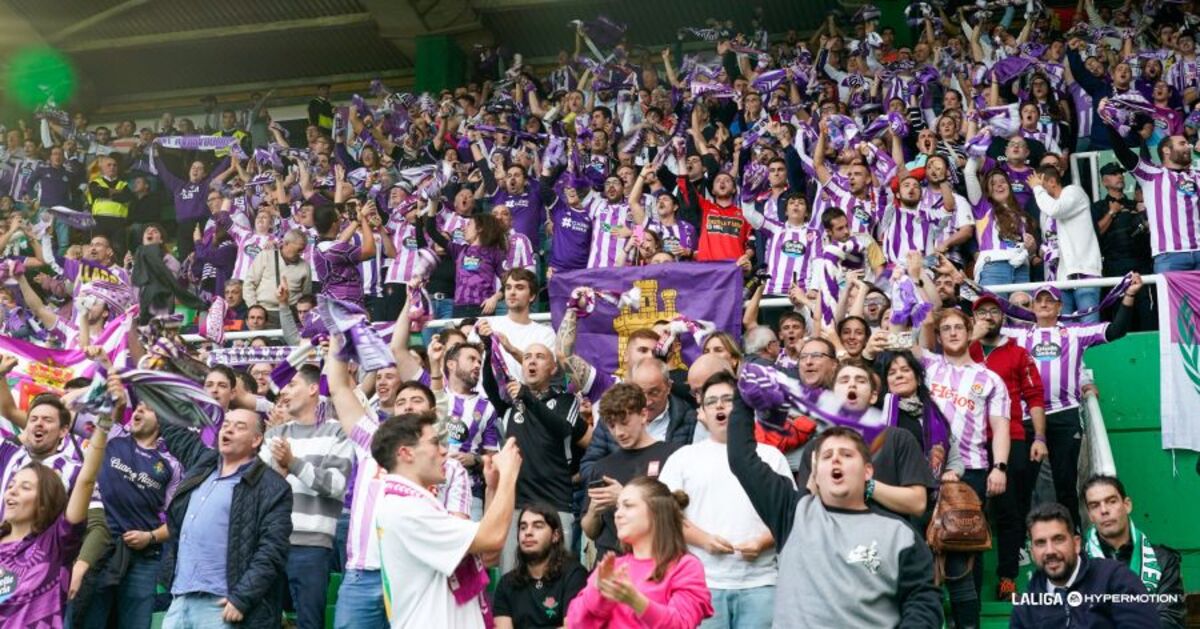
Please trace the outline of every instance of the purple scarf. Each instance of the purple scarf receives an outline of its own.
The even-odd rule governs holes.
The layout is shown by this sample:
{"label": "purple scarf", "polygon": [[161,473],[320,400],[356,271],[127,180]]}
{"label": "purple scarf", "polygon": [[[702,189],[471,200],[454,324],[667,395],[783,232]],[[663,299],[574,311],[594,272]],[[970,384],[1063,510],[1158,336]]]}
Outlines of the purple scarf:
{"label": "purple scarf", "polygon": [[800,382],[785,375],[772,367],[748,363],[743,366],[739,382],[739,392],[748,405],[760,412],[759,421],[766,427],[776,430],[782,430],[789,412],[803,414],[828,424],[850,427],[861,433],[869,444],[888,426],[887,419],[878,409],[870,408],[863,411],[855,411],[846,409],[842,400],[831,391],[806,392]]}
{"label": "purple scarf", "polygon": [[322,296],[318,300],[317,310],[321,312],[321,319],[332,333],[342,334],[343,342],[338,354],[338,359],[346,362],[353,361],[368,372],[396,365],[390,349],[378,333],[369,323],[367,313],[360,307],[355,304]]}

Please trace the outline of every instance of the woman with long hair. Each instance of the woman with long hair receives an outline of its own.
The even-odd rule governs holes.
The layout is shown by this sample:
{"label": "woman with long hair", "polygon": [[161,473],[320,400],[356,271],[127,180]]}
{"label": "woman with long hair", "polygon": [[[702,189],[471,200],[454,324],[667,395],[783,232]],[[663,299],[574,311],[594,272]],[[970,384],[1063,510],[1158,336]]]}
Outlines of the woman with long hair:
{"label": "woman with long hair", "polygon": [[729,333],[722,331],[717,331],[711,333],[706,337],[702,346],[702,355],[709,354],[714,354],[727,360],[730,364],[733,370],[736,372],[740,364],[743,354],[737,342]]}
{"label": "woman with long hair", "polygon": [[989,170],[982,187],[977,174],[980,158],[972,157],[968,162],[964,173],[968,200],[972,204],[976,227],[975,231],[979,252],[975,265],[975,276],[978,282],[984,286],[1029,281],[1029,260],[1037,245],[1026,225],[1026,218],[1016,199],[1008,175],[999,168]]}
{"label": "woman with long hair", "polygon": [[624,486],[619,496],[615,516],[617,535],[627,553],[619,557],[606,555],[589,579],[587,587],[570,603],[566,625],[575,628],[605,627],[609,629],[643,627],[691,629],[713,614],[711,595],[706,585],[703,565],[687,548],[683,533],[683,510],[689,501],[682,491],[671,492],[660,480],[640,476]]}
{"label": "woman with long hair", "polygon": [[[70,494],[64,488],[64,480],[56,470],[37,462],[31,462],[15,474],[4,489],[4,518],[0,525],[0,574],[8,577],[0,580],[0,616],[5,627],[47,627],[53,629],[62,628],[72,565],[79,552],[86,527],[88,506],[103,457],[112,415],[96,422],[82,465]],[[119,404],[113,415],[123,412],[123,404]],[[59,413],[67,414],[63,406]]]}
{"label": "woman with long hair", "polygon": [[439,231],[430,216],[425,223],[426,235],[449,253],[455,261],[455,291],[453,313],[454,318],[493,314],[503,293],[499,288],[499,282],[507,255],[507,233],[500,221],[490,214],[475,214],[469,218],[464,229],[464,243],[460,244],[451,241]]}
{"label": "woman with long hair", "polygon": [[953,442],[949,423],[932,399],[929,388],[925,381],[925,368],[908,350],[891,353],[883,368],[882,406],[886,416],[890,418],[890,425],[909,431],[916,438],[929,462],[932,474],[938,479],[945,469],[962,469],[961,458]]}

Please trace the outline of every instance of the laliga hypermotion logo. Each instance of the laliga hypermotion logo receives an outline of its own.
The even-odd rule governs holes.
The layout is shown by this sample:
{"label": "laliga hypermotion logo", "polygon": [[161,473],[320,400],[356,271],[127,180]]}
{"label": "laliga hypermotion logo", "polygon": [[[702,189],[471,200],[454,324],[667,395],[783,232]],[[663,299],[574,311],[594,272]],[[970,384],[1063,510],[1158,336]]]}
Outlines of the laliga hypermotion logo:
{"label": "laliga hypermotion logo", "polygon": [[[613,319],[613,327],[618,337],[618,373],[626,373],[625,355],[630,335],[635,331],[641,329],[651,329],[656,321],[671,321],[679,314],[676,308],[677,291],[673,289],[661,290],[662,308],[659,308],[659,292],[658,279],[643,279],[632,282],[640,291],[640,303],[636,311],[627,305],[621,305],[618,316]],[[667,362],[671,369],[685,369],[677,344],[671,348]]]}

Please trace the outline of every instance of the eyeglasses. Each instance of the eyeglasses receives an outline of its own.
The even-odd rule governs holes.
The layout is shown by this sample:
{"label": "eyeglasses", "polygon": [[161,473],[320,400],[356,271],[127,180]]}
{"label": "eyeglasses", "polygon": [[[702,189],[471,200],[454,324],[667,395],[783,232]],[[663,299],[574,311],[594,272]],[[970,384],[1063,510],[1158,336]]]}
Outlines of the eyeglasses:
{"label": "eyeglasses", "polygon": [[710,396],[703,399],[703,406],[707,408],[713,407],[722,404],[732,404],[734,400],[734,396],[730,393],[725,395],[717,396]]}
{"label": "eyeglasses", "polygon": [[799,354],[799,360],[805,360],[809,359],[816,360],[822,358],[827,358],[832,359],[835,357],[827,353],[821,352],[812,352],[810,353],[803,353]]}

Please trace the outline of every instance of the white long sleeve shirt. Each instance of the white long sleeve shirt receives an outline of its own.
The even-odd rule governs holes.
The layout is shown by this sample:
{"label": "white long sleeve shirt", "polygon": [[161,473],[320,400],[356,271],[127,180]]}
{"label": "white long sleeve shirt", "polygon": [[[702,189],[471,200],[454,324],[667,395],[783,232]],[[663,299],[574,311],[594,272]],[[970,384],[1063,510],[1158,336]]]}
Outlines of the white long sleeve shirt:
{"label": "white long sleeve shirt", "polygon": [[1061,255],[1058,271],[1058,278],[1068,279],[1076,273],[1099,277],[1102,273],[1102,260],[1091,212],[1091,204],[1087,195],[1079,185],[1065,185],[1057,199],[1053,197],[1040,185],[1033,188],[1034,196],[1040,210],[1044,215],[1055,220],[1057,224],[1058,241]]}

